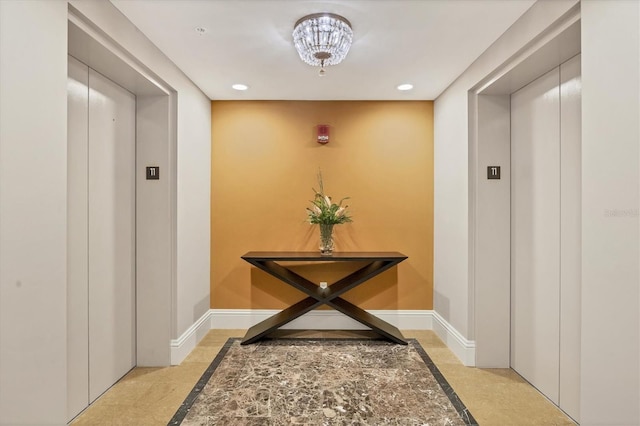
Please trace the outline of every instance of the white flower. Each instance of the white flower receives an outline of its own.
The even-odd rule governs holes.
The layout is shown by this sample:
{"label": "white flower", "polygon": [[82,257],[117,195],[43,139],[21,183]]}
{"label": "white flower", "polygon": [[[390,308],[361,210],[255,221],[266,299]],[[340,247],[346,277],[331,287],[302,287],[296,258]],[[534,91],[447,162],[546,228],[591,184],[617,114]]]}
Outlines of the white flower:
{"label": "white flower", "polygon": [[343,198],[339,203],[333,203],[330,197],[324,194],[324,189],[320,172],[318,175],[318,182],[320,186],[320,192],[312,188],[315,194],[314,199],[310,201],[312,206],[307,208],[307,219],[312,224],[340,224],[352,221],[346,205],[342,206],[343,202],[350,197]]}

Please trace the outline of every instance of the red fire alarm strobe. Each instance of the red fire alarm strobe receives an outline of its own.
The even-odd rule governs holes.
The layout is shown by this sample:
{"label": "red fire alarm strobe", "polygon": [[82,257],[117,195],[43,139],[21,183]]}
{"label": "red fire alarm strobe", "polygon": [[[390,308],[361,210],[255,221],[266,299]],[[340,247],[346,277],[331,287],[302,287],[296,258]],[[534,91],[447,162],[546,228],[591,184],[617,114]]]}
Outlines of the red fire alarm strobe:
{"label": "red fire alarm strobe", "polygon": [[321,144],[327,144],[329,141],[329,125],[318,125],[317,128],[317,142]]}

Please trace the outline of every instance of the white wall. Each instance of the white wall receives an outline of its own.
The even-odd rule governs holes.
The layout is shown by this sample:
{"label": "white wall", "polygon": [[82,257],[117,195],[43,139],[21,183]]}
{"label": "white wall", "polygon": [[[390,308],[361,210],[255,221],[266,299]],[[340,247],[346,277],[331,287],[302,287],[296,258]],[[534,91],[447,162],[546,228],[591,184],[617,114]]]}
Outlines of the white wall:
{"label": "white wall", "polygon": [[[136,213],[139,220],[136,227],[136,249],[137,275],[136,279],[137,315],[137,362],[139,366],[165,366],[170,364],[171,349],[165,343],[171,340],[173,323],[173,318],[169,314],[172,310],[172,243],[174,239],[173,230],[169,230],[172,218],[171,199],[171,186],[169,180],[171,141],[167,124],[171,122],[170,115],[170,96],[138,96],[136,102],[136,158],[137,166]],[[160,180],[146,180],[146,167],[151,165],[160,167]]]}
{"label": "white wall", "polygon": [[129,21],[108,1],[88,1],[70,0],[71,5],[160,78],[178,92],[177,111],[178,121],[177,130],[177,192],[176,269],[173,273],[176,280],[174,299],[174,322],[172,326],[172,338],[177,338],[209,309],[210,277],[210,140],[210,100],[163,54]]}
{"label": "white wall", "polygon": [[474,339],[473,316],[473,286],[469,253],[471,237],[469,231],[469,172],[469,162],[468,91],[547,28],[576,4],[578,0],[558,0],[554,1],[540,1],[536,3],[435,100],[434,113],[434,183],[434,309],[447,321],[468,339]]}
{"label": "white wall", "polygon": [[[485,224],[476,231],[476,241],[492,241],[492,248],[487,250],[477,250],[475,255],[477,288],[483,289],[475,292],[475,317],[486,320],[475,325],[476,353],[475,365],[481,367],[503,368],[510,365],[510,354],[511,274],[511,236],[510,232],[511,218],[510,192],[511,186],[511,120],[511,103],[509,95],[478,95],[477,100],[477,122],[478,142],[477,163],[483,166],[501,166],[501,180],[486,180],[486,170],[478,170],[477,199],[476,206],[477,222]],[[491,281],[491,285],[481,286],[482,280]],[[507,342],[501,345],[496,342]]]}
{"label": "white wall", "polygon": [[66,336],[66,332],[67,154],[67,3],[43,0],[39,1],[0,1],[0,412],[0,425],[54,425],[66,423]]}
{"label": "white wall", "polygon": [[582,2],[582,76],[583,80],[582,105],[582,181],[583,185],[582,226],[582,348],[581,425],[640,425],[640,371],[638,362],[640,358],[639,225],[640,57],[640,3],[636,0],[620,1],[590,0]]}
{"label": "white wall", "polygon": [[[39,0],[27,1],[1,0],[0,8],[0,425],[30,425],[66,424],[67,326],[66,322],[67,166],[67,33],[68,2]],[[177,140],[177,210],[175,288],[175,303],[172,317],[173,338],[177,337],[207,311],[209,306],[210,168],[210,101],[191,81],[107,1],[74,1],[70,2],[77,10],[158,76],[177,91],[178,128],[174,129]]]}
{"label": "white wall", "polygon": [[210,232],[211,124],[211,101],[199,92],[184,90],[178,96],[178,130],[177,205],[178,209],[177,218],[177,333],[174,338],[178,337],[198,319],[207,313],[210,307]]}
{"label": "white wall", "polygon": [[[640,2],[633,0],[586,0],[581,3],[582,57],[582,251],[581,414],[581,425],[640,425],[640,334],[639,245],[640,151],[638,145],[640,137]],[[467,213],[472,200],[468,200],[468,90],[481,81],[573,6],[575,1],[539,1],[441,95],[435,102],[435,210],[434,309],[468,338],[474,338],[473,321],[473,285],[467,253],[470,238]]]}

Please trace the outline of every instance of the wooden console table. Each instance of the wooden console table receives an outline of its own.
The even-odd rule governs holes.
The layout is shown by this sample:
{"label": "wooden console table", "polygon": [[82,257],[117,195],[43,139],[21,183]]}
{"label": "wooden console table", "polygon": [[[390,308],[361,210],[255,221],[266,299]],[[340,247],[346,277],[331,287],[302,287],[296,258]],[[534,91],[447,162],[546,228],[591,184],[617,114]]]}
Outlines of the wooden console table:
{"label": "wooden console table", "polygon": [[[310,296],[291,306],[250,328],[242,340],[241,345],[253,343],[280,327],[316,308],[325,304],[365,325],[393,342],[406,345],[407,343],[398,328],[388,323],[343,299],[339,296],[405,260],[407,256],[397,252],[337,252],[330,256],[324,256],[317,252],[248,252],[240,258]],[[324,289],[277,262],[364,262],[368,263],[363,267],[330,285]]]}

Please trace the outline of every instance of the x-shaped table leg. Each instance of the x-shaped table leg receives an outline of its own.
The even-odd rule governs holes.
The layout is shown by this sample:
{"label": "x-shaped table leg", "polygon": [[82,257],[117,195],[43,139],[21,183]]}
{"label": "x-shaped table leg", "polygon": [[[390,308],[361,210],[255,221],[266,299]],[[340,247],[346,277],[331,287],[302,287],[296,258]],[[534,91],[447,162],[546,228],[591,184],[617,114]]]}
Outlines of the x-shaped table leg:
{"label": "x-shaped table leg", "polygon": [[406,341],[400,332],[396,327],[343,299],[339,296],[392,267],[402,261],[397,259],[385,260],[375,260],[324,289],[287,268],[271,260],[244,259],[251,264],[310,296],[255,325],[248,330],[241,343],[243,345],[253,343],[280,327],[318,307],[325,304],[365,325],[393,342],[406,345]]}

